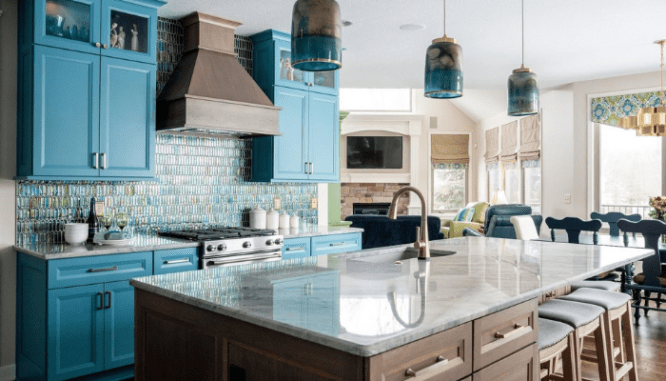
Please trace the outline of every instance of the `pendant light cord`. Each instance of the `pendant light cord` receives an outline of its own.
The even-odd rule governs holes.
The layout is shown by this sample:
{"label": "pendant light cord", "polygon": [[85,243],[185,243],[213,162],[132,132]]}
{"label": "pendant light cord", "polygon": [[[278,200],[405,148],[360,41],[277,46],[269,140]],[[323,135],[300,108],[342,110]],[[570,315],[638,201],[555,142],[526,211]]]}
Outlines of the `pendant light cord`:
{"label": "pendant light cord", "polygon": [[521,26],[522,36],[521,41],[522,41],[521,62],[521,68],[524,68],[524,50],[525,52],[524,45],[525,47],[524,41],[525,37],[524,28],[524,0],[521,0]]}
{"label": "pendant light cord", "polygon": [[443,28],[444,36],[446,36],[446,0],[443,0]]}

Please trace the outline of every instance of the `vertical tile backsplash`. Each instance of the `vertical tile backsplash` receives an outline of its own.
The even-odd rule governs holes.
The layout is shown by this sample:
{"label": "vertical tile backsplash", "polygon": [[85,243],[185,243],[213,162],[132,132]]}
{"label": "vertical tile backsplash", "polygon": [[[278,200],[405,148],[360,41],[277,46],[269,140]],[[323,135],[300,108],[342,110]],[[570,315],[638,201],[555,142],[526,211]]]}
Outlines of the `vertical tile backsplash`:
{"label": "vertical tile backsplash", "polygon": [[[189,229],[213,226],[249,226],[249,209],[255,204],[265,209],[272,207],[274,198],[280,198],[283,210],[291,215],[296,214],[314,226],[318,223],[317,209],[310,209],[311,198],[317,197],[317,184],[276,184],[250,182],[252,141],[236,138],[183,136],[158,133],[156,141],[156,181],[17,181],[16,244],[58,242],[63,240],[63,224],[70,219],[86,219],[91,196],[105,203],[105,212],[128,213],[139,233],[152,234],[157,230]],[[159,17],[158,24],[157,82],[158,94],[168,79],[182,55],[183,30],[178,21]],[[235,51],[240,62],[250,74],[252,70],[252,44],[246,37],[236,36]]]}

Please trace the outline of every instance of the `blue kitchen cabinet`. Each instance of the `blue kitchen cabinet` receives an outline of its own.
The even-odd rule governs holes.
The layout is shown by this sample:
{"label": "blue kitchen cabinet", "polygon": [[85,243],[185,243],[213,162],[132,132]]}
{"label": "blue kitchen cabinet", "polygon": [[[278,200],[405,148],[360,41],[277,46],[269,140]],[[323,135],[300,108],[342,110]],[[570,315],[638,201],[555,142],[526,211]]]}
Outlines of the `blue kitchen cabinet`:
{"label": "blue kitchen cabinet", "polygon": [[198,248],[195,247],[187,248],[163,250],[155,251],[153,257],[153,267],[154,275],[179,272],[198,270],[199,262]]}
{"label": "blue kitchen cabinet", "polygon": [[311,252],[310,247],[311,241],[310,237],[306,237],[300,238],[285,239],[282,248],[282,259],[291,259],[298,258],[309,257]]}
{"label": "blue kitchen cabinet", "polygon": [[[137,61],[152,64],[156,64],[157,22],[157,9],[167,2],[159,0],[102,0],[101,10],[102,8],[101,31],[103,48],[100,53],[105,56]],[[112,29],[119,35],[121,26],[125,37],[122,47],[119,38],[115,39],[115,47],[112,40]],[[116,30],[112,27],[116,24]]]}
{"label": "blue kitchen cabinet", "polygon": [[104,322],[104,363],[105,369],[110,369],[133,364],[134,362],[134,288],[130,286],[129,281],[119,281],[105,284],[104,299],[103,297],[105,311]]}
{"label": "blue kitchen cabinet", "polygon": [[348,252],[357,251],[362,249],[362,233],[358,232],[352,233],[334,234],[310,237],[294,238],[290,238],[284,239],[284,243],[282,249],[282,259],[289,259],[323,255],[332,254],[339,254]]}
{"label": "blue kitchen cabinet", "polygon": [[280,107],[279,126],[281,136],[271,137],[259,137],[253,139],[252,181],[263,182],[339,182],[339,132],[338,71],[320,73],[302,72],[289,67],[290,54],[290,35],[271,30],[253,36],[253,73],[255,80],[276,106]]}

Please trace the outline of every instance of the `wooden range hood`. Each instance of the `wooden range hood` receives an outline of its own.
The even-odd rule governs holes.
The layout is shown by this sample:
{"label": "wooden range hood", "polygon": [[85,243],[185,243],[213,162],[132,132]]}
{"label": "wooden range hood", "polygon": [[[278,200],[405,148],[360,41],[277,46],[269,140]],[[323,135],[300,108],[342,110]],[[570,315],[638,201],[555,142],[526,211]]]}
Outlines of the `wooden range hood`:
{"label": "wooden range hood", "polygon": [[161,132],[173,131],[181,134],[258,136],[269,135],[279,135],[278,116],[279,111],[236,59],[234,52],[234,32],[240,23],[209,15],[195,12],[179,20],[185,29],[185,41],[184,54],[170,78],[157,99],[157,130]]}

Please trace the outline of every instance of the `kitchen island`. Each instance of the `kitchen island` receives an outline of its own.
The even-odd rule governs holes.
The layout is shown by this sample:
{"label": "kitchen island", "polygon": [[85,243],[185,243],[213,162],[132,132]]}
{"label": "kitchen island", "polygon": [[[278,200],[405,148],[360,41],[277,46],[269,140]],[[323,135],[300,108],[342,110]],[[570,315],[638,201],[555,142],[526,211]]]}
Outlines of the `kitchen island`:
{"label": "kitchen island", "polygon": [[436,376],[440,379],[459,380],[474,374],[474,380],[490,380],[502,373],[502,379],[538,379],[536,300],[542,295],[569,284],[655,254],[649,250],[470,237],[431,242],[432,260],[418,261],[408,245],[343,254],[140,278],[130,281],[136,290],[135,307],[136,379],[309,380],[336,380],[425,379]]}

